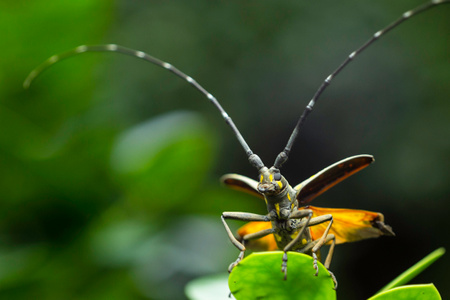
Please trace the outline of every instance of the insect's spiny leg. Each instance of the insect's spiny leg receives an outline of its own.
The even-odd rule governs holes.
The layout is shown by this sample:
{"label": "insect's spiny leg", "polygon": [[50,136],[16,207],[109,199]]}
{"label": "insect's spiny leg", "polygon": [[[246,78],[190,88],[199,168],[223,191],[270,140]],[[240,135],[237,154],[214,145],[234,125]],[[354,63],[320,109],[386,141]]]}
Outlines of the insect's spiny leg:
{"label": "insect's spiny leg", "polygon": [[83,45],[61,54],[52,56],[30,73],[23,84],[24,88],[28,88],[33,80],[46,69],[57,62],[69,57],[86,52],[116,52],[142,59],[167,70],[186,81],[205,96],[219,111],[225,121],[230,127],[244,150],[251,164],[259,170],[265,166],[257,154],[254,154],[236,126],[231,118],[223,108],[215,97],[205,89],[195,80],[171,64],[158,59],[146,53],[114,44],[107,44],[105,45]]}
{"label": "insect's spiny leg", "polygon": [[450,0],[433,0],[416,8],[403,13],[399,18],[386,27],[374,33],[372,37],[356,50],[349,54],[347,58],[341,63],[339,67],[326,78],[315,93],[303,112],[298,121],[289,139],[285,148],[277,157],[273,167],[280,168],[283,163],[287,161],[290,151],[303,124],[317,102],[320,96],[333,79],[358,55],[381,37],[405,21],[416,15],[440,4],[449,4]]}

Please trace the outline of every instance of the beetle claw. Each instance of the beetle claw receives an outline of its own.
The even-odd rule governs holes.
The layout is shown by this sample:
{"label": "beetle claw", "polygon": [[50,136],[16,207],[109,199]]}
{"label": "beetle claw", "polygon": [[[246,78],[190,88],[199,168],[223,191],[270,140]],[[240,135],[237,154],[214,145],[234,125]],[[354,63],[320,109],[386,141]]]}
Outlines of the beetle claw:
{"label": "beetle claw", "polygon": [[244,256],[245,251],[241,251],[238,257],[234,262],[230,264],[228,268],[228,272],[231,273],[231,271],[232,271],[234,267],[236,267],[243,258]]}
{"label": "beetle claw", "polygon": [[281,272],[285,273],[284,274],[284,276],[283,280],[287,280],[287,263],[288,259],[287,257],[287,253],[285,252],[282,259],[282,263]]}
{"label": "beetle claw", "polygon": [[318,276],[319,270],[317,262],[318,260],[317,255],[314,253],[312,253],[313,261],[313,266],[316,271],[315,276]]}

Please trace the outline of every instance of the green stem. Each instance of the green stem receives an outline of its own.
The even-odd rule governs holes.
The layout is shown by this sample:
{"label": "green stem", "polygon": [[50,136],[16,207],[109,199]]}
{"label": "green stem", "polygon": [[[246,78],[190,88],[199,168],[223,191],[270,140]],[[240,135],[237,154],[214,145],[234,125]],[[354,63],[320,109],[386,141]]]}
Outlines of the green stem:
{"label": "green stem", "polygon": [[400,275],[395,279],[381,289],[377,294],[391,289],[393,288],[407,283],[423,271],[429,266],[433,263],[445,253],[445,248],[442,247],[437,249],[431,253],[414,265]]}

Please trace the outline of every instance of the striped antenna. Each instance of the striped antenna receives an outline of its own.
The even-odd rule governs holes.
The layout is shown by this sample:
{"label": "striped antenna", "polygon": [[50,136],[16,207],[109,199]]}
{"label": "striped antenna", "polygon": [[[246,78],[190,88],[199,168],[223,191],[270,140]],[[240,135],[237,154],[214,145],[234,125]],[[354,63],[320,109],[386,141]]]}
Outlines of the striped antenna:
{"label": "striped antenna", "polygon": [[45,61],[30,73],[23,84],[24,88],[27,89],[35,78],[41,74],[45,69],[62,60],[82,53],[91,52],[114,52],[123,54],[142,59],[167,70],[186,81],[199,91],[218,109],[226,123],[230,126],[236,137],[246,153],[251,164],[259,170],[265,166],[259,156],[253,153],[231,118],[223,108],[215,97],[204,88],[194,79],[181,71],[171,64],[160,60],[146,53],[114,44],[107,44],[105,45],[82,45],[63,53],[52,56]]}
{"label": "striped antenna", "polygon": [[[231,128],[242,147],[246,153],[251,164],[259,170],[264,167],[262,160],[255,154],[252,151],[230,117],[222,107],[216,98],[192,78],[181,71],[169,63],[162,61],[146,53],[117,45],[113,44],[105,45],[83,45],[63,53],[51,57],[44,62],[31,72],[23,83],[24,88],[28,88],[33,80],[48,67],[62,60],[82,53],[91,52],[113,52],[125,54],[145,60],[165,69],[173,73],[177,76],[185,80],[209,99],[212,104],[218,109],[225,121]],[[450,0],[433,0],[430,2],[422,5],[412,10],[406,12],[398,19],[383,29],[378,31],[365,43],[359,48],[351,53],[339,67],[325,79],[308,104],[299,119],[283,151],[278,154],[274,164],[274,168],[280,168],[287,160],[293,145],[303,124],[317,102],[320,96],[333,79],[359,54],[381,37],[388,32],[410,18],[418,14],[438,5],[450,3]]]}
{"label": "striped antenna", "polygon": [[351,53],[335,71],[330,74],[324,81],[314,95],[306,107],[299,119],[283,151],[279,153],[275,161],[274,166],[276,168],[280,168],[287,160],[292,147],[304,122],[313,109],[314,106],[317,102],[320,96],[335,76],[339,74],[355,57],[376,41],[381,37],[405,21],[418,14],[438,5],[450,3],[450,0],[433,0],[430,2],[422,5],[416,8],[403,13],[402,16],[383,29],[376,32],[369,40],[356,50]]}

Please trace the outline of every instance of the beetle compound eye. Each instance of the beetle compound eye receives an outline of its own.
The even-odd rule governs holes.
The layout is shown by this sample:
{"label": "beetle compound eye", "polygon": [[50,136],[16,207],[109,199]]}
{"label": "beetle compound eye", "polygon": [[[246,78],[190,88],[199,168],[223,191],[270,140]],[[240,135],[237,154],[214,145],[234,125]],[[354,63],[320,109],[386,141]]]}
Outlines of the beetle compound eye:
{"label": "beetle compound eye", "polygon": [[281,180],[281,174],[279,173],[274,173],[274,180],[278,181]]}

